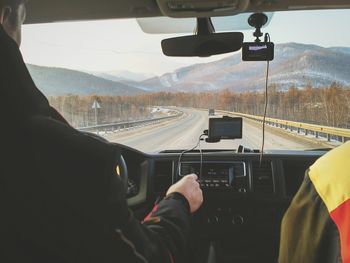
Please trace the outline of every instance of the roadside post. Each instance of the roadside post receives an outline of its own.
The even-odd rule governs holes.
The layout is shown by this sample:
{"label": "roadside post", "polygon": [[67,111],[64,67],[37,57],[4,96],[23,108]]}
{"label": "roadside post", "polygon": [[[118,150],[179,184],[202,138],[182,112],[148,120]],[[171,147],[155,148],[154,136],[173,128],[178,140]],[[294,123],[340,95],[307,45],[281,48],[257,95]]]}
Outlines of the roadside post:
{"label": "roadside post", "polygon": [[[98,109],[101,109],[101,107],[97,100],[94,100],[93,104],[92,105],[92,109],[94,109],[95,119],[95,126],[99,125],[98,124]],[[98,127],[97,130],[97,135],[99,131],[98,132]]]}

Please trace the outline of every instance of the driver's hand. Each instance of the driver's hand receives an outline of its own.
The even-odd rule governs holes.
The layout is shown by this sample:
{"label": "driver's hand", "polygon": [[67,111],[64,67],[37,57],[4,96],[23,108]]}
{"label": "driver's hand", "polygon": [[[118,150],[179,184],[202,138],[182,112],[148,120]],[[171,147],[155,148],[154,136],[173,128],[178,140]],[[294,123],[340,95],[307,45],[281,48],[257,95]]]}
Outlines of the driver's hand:
{"label": "driver's hand", "polygon": [[177,192],[181,194],[188,200],[190,207],[191,214],[195,212],[199,209],[203,202],[203,194],[198,182],[197,181],[198,177],[194,174],[190,174],[185,176],[180,180],[169,188],[167,192],[167,195],[172,193]]}

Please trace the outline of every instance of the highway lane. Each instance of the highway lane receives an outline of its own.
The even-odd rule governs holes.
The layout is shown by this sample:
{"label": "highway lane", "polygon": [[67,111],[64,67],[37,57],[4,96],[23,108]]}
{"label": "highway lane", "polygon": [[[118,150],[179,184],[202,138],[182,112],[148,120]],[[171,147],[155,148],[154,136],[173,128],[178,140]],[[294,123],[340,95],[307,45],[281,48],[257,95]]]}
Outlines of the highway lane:
{"label": "highway lane", "polygon": [[180,119],[177,121],[172,121],[162,126],[153,129],[149,129],[145,132],[140,129],[138,133],[134,131],[129,136],[122,134],[120,137],[118,134],[106,136],[107,139],[113,142],[121,143],[138,149],[147,152],[156,152],[167,149],[185,149],[189,147],[194,147],[193,143],[196,144],[201,133],[206,129],[208,117],[203,112],[197,111],[192,112],[192,111],[185,109],[185,117]]}
{"label": "highway lane", "polygon": [[[121,143],[145,152],[158,152],[163,150],[186,149],[191,149],[196,145],[200,136],[204,130],[208,128],[208,113],[205,111],[184,109],[185,117],[178,120],[169,122],[161,126],[144,130],[141,128],[130,133],[118,134],[119,133],[106,135],[106,138],[111,141]],[[201,142],[201,149],[237,149],[239,145],[254,149],[260,149],[262,141],[262,131],[261,126],[251,121],[243,120],[243,138],[235,140],[224,140],[218,143],[211,143]],[[303,140],[299,140],[290,136],[286,136],[281,132],[272,132],[271,128],[266,130],[265,145],[265,149],[301,149],[310,148],[310,145]]]}

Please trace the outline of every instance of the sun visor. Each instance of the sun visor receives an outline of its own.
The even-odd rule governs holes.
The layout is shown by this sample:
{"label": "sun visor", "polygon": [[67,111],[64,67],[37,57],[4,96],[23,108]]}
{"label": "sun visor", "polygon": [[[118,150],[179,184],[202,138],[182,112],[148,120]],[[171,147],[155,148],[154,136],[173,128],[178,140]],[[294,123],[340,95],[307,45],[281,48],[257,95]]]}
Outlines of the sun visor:
{"label": "sun visor", "polygon": [[[151,18],[137,18],[137,21],[142,30],[146,33],[153,34],[164,34],[171,33],[169,34],[184,33],[193,33],[196,27],[196,18],[181,18],[159,17],[153,17]],[[247,22],[249,17],[252,14],[250,13],[239,14],[239,15],[224,17],[212,17],[211,19],[216,32],[228,32],[246,30],[250,30],[252,29]],[[266,27],[270,22],[273,16],[273,12],[268,13],[264,13],[268,16],[268,23],[263,27]]]}

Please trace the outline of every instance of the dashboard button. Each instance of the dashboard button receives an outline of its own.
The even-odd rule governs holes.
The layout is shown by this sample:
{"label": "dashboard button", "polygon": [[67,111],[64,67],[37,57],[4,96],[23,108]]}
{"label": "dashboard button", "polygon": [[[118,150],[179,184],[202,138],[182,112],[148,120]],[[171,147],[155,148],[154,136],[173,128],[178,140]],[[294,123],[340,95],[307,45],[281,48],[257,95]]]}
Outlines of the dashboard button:
{"label": "dashboard button", "polygon": [[244,188],[240,188],[239,187],[238,192],[242,193],[246,193],[248,191]]}
{"label": "dashboard button", "polygon": [[232,219],[232,224],[235,225],[243,225],[244,223],[244,218],[240,215],[234,215]]}
{"label": "dashboard button", "polygon": [[209,218],[208,216],[207,222],[208,224],[215,225],[219,223],[219,217],[217,216],[210,216]]}

